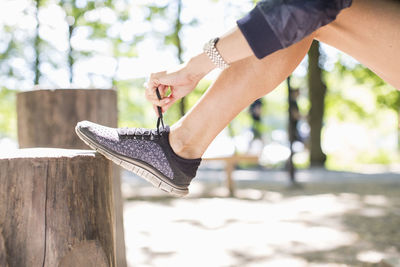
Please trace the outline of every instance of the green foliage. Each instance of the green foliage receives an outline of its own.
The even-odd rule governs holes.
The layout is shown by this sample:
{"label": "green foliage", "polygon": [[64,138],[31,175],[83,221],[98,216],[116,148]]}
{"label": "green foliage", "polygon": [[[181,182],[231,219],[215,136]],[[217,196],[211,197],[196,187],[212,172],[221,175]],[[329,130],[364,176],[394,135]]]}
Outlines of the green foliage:
{"label": "green foliage", "polygon": [[[358,63],[350,64],[346,64],[340,57],[333,70],[325,73],[325,79],[327,82],[329,90],[326,99],[326,121],[339,121],[361,125],[369,132],[365,134],[369,136],[376,135],[393,136],[397,129],[397,119],[400,109],[400,92],[386,83],[372,71]],[[395,146],[391,149],[387,147],[382,148],[377,144],[372,144],[363,150],[359,149],[358,150],[346,151],[346,146],[339,152],[328,155],[327,167],[334,169],[346,169],[351,170],[356,164],[389,164],[399,160]],[[351,161],[348,154],[352,154]]]}
{"label": "green foliage", "polygon": [[119,126],[124,127],[137,127],[154,128],[155,116],[154,112],[151,105],[149,104],[145,98],[145,90],[143,86],[145,79],[139,79],[132,81],[120,81],[116,83],[118,90],[118,99],[119,121]]}
{"label": "green foliage", "polygon": [[393,88],[391,88],[387,86],[383,86],[376,89],[377,93],[377,101],[380,106],[394,110],[396,112],[400,112],[400,91]]}
{"label": "green foliage", "polygon": [[16,91],[8,89],[4,87],[0,89],[0,137],[9,137],[15,139],[17,135],[16,130]]}
{"label": "green foliage", "polygon": [[380,149],[374,153],[360,153],[357,158],[357,161],[362,164],[381,164],[385,165],[389,164],[394,163],[398,160],[398,156],[392,152],[393,153],[388,153],[388,151]]}
{"label": "green foliage", "polygon": [[400,112],[400,91],[396,89],[389,85],[378,76],[374,72],[360,64],[357,64],[353,67],[348,67],[338,61],[335,66],[341,77],[343,79],[347,76],[351,76],[355,80],[356,84],[370,87],[373,91],[376,98],[376,102],[380,107],[385,108],[391,109],[396,112]]}
{"label": "green foliage", "polygon": [[360,104],[360,103],[355,100],[347,98],[342,92],[329,92],[326,97],[325,102],[325,106],[328,116],[335,116],[338,120],[342,121],[357,120],[363,119],[369,116],[369,113],[365,111],[365,110]]}
{"label": "green foliage", "polygon": [[146,7],[148,10],[149,11],[148,14],[145,19],[150,22],[154,19],[157,18],[164,18],[166,15],[169,4],[165,5],[161,5],[163,6],[155,5],[146,5]]}
{"label": "green foliage", "polygon": [[374,87],[378,87],[386,85],[386,83],[378,76],[372,71],[369,69],[358,63],[354,66],[347,66],[346,64],[342,64],[342,63],[339,59],[336,63],[335,67],[339,73],[343,76],[347,74],[350,74],[355,80],[358,84],[366,84],[366,83],[375,85],[374,86]]}

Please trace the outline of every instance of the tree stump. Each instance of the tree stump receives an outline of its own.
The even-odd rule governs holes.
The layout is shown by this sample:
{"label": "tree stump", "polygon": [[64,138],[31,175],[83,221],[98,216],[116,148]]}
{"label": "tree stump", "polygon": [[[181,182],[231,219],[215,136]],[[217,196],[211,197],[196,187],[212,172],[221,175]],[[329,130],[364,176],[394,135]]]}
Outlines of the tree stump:
{"label": "tree stump", "polygon": [[19,267],[33,267],[40,266],[57,267],[90,267],[115,266],[115,254],[113,222],[114,218],[114,210],[112,192],[111,163],[101,156],[92,151],[42,148],[36,149],[21,149],[10,155],[0,155],[0,249],[0,266]]}
{"label": "tree stump", "polygon": [[[116,90],[92,89],[60,89],[56,90],[37,90],[17,93],[18,139],[20,148],[39,147],[49,147],[79,149],[89,149],[77,136],[74,129],[77,122],[84,120],[88,120],[111,127],[117,127],[118,122],[117,101],[117,95]],[[117,267],[126,267],[125,248],[123,221],[123,203],[121,193],[120,168],[113,165],[114,180],[113,178],[113,192],[115,208],[115,222],[117,257]]]}
{"label": "tree stump", "polygon": [[104,125],[112,127],[117,127],[117,95],[115,90],[89,89],[61,89],[57,90],[37,90],[17,93],[18,139],[20,148],[41,147],[50,147],[77,149],[87,149],[87,147],[77,136],[74,130],[77,122],[84,120],[89,120]]}

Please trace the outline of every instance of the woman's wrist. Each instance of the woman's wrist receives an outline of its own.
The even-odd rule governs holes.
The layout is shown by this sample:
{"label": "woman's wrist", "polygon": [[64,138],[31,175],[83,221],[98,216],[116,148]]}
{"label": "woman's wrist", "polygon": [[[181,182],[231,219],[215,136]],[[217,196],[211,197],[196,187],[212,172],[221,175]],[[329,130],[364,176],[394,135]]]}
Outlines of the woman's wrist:
{"label": "woman's wrist", "polygon": [[215,65],[205,53],[204,52],[190,59],[187,65],[187,67],[193,78],[199,80],[202,78],[216,67]]}

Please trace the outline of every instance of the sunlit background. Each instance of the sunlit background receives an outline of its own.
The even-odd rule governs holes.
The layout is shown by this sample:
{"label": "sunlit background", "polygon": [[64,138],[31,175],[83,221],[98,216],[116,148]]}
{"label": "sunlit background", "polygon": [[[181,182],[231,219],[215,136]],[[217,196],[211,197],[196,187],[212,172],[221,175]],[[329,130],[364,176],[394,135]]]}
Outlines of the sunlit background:
{"label": "sunlit background", "polygon": [[[258,157],[258,163],[236,164],[233,176],[237,182],[236,198],[226,198],[224,163],[214,161],[205,162],[200,169],[198,181],[191,186],[192,197],[186,200],[169,199],[166,195],[157,193],[128,173],[123,174],[123,192],[126,199],[125,212],[125,226],[128,266],[348,266],[377,263],[386,258],[399,257],[400,243],[398,233],[383,231],[383,221],[389,218],[392,229],[400,223],[400,191],[399,187],[400,161],[400,93],[352,58],[322,43],[319,48],[319,66],[327,92],[322,100],[324,107],[321,147],[327,161],[316,169],[311,167],[308,139],[311,125],[307,121],[310,108],[308,73],[308,57],[304,59],[292,75],[291,85],[301,90],[298,101],[301,117],[298,128],[304,140],[295,144],[294,164],[300,171],[297,178],[305,187],[293,191],[287,187],[286,162],[290,154],[287,130],[288,118],[287,83],[283,82],[277,89],[262,99],[261,118],[258,128],[262,138],[254,141],[254,122],[248,109],[244,110],[217,138],[206,153],[207,158],[253,155]],[[204,43],[211,38],[220,35],[235,26],[235,22],[255,5],[255,1],[196,0],[90,0],[0,0],[0,151],[18,148],[15,101],[17,92],[38,89],[81,88],[118,89],[119,126],[155,128],[156,117],[150,104],[145,101],[143,85],[150,73],[167,69],[187,60],[201,51]],[[165,116],[168,123],[172,124],[195,103],[220,72],[216,69],[204,79],[192,94],[186,97],[184,108],[177,104],[170,109]],[[252,88],[243,88],[244,93]]]}

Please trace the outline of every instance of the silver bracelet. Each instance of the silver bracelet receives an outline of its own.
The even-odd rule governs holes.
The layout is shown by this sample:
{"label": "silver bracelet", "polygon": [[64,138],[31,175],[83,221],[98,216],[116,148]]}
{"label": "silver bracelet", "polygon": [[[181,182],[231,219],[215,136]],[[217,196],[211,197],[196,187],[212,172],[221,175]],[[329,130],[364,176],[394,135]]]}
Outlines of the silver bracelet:
{"label": "silver bracelet", "polygon": [[214,38],[212,39],[204,45],[203,50],[208,56],[213,63],[219,68],[223,70],[224,69],[228,68],[230,66],[222,57],[216,47],[216,43],[218,42],[219,38]]}

